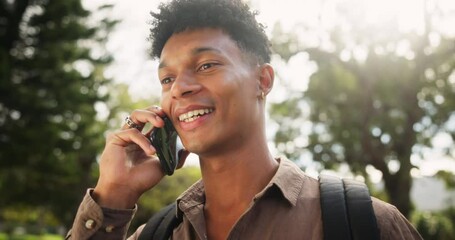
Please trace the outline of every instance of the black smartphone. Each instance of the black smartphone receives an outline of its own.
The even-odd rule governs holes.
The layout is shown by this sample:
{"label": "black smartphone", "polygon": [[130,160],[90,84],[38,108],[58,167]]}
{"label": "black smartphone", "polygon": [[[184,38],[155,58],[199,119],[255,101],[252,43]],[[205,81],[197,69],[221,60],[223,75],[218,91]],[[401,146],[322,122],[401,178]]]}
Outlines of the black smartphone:
{"label": "black smartphone", "polygon": [[168,117],[164,117],[164,127],[160,128],[154,128],[151,133],[149,139],[156,150],[156,153],[159,159],[161,165],[166,175],[172,175],[174,172],[178,164],[183,153],[183,145],[171,121]]}

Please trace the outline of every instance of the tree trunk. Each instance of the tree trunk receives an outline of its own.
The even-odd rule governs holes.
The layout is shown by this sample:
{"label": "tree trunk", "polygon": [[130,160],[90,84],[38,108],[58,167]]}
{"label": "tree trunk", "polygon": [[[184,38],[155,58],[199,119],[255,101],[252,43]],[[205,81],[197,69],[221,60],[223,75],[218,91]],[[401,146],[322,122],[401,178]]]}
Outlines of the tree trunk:
{"label": "tree trunk", "polygon": [[390,203],[396,206],[401,213],[407,218],[408,218],[411,211],[411,203],[410,192],[412,185],[412,179],[409,170],[405,170],[401,168],[398,172],[394,174],[389,177],[384,177],[385,189],[390,199]]}

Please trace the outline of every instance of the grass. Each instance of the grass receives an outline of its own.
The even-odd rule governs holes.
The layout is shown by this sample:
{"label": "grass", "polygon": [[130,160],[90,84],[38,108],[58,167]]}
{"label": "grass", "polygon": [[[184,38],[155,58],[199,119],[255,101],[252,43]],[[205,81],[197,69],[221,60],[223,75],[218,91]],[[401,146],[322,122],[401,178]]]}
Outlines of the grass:
{"label": "grass", "polygon": [[60,235],[47,234],[39,235],[31,235],[27,234],[21,235],[14,235],[8,236],[7,234],[1,233],[0,234],[0,240],[62,240],[65,238]]}

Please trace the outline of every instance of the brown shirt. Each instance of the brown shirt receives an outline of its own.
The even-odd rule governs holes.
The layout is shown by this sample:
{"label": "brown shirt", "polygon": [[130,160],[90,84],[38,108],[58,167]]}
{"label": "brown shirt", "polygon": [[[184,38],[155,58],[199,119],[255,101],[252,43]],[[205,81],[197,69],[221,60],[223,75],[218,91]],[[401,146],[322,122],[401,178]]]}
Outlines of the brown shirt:
{"label": "brown shirt", "polygon": [[[295,164],[283,158],[275,175],[267,186],[255,196],[248,209],[240,218],[231,230],[228,239],[323,239],[319,189],[318,181],[304,174]],[[74,223],[72,231],[68,234],[67,239],[124,239],[131,218],[136,210],[119,210],[101,209],[93,200],[88,192],[81,205]],[[205,219],[203,210],[204,202],[204,189],[203,182],[199,181],[179,197],[177,214],[183,215],[183,222],[174,230],[172,239],[185,240],[201,240],[206,239]],[[417,232],[406,219],[394,206],[373,198],[373,205],[381,235],[381,239],[422,239]],[[136,240],[142,230],[141,226],[128,240]],[[87,222],[90,218],[96,222],[92,229],[87,229]]]}

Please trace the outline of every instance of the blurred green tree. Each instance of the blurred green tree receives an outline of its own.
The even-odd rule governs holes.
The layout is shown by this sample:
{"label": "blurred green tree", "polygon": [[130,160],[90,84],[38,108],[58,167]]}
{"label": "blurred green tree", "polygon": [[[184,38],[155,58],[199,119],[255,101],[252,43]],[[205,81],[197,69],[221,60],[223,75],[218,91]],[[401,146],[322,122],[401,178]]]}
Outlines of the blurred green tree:
{"label": "blurred green tree", "polygon": [[[3,217],[8,209],[42,209],[38,212],[52,213],[59,221],[70,222],[82,195],[86,188],[93,184],[92,168],[96,162],[97,153],[102,148],[106,123],[98,119],[95,104],[108,100],[108,94],[98,90],[108,85],[109,79],[104,78],[103,71],[111,59],[103,47],[109,32],[116,22],[108,17],[96,22],[90,18],[91,13],[82,6],[80,0],[53,1],[43,0],[0,0],[0,174],[0,211]],[[108,12],[111,6],[106,5],[99,8],[97,13]]]}
{"label": "blurred green tree", "polygon": [[448,240],[455,239],[455,210],[454,206],[449,208],[441,211],[435,212],[418,212],[414,214],[411,219],[414,225],[424,239],[429,239]]}
{"label": "blurred green tree", "polygon": [[[439,28],[439,23],[453,19],[453,13],[448,13],[433,1],[426,1],[423,31],[401,32],[394,18],[382,25],[367,24],[365,12],[352,10],[362,5],[362,1],[350,1],[334,7],[339,13],[330,16],[336,26],[324,32],[321,28],[313,29],[307,26],[294,28],[293,33],[286,34],[276,26],[272,40],[275,51],[286,61],[300,53],[307,54],[309,60],[317,63],[317,69],[311,77],[306,92],[297,92],[289,89],[287,101],[271,105],[271,116],[280,126],[274,140],[278,149],[292,159],[296,160],[309,151],[313,158],[327,168],[336,168],[341,163],[347,163],[354,174],[362,174],[368,181],[367,166],[372,166],[381,172],[388,198],[405,216],[409,216],[411,209],[410,191],[412,184],[411,172],[417,161],[410,161],[413,154],[422,160],[425,148],[431,146],[431,140],[436,134],[445,133],[455,139],[455,129],[453,125],[455,118],[455,38]],[[319,37],[316,46],[303,42],[296,34],[300,29],[307,36]],[[309,133],[302,125],[309,119],[312,127]],[[448,156],[454,156],[454,149],[449,147],[446,151]],[[307,142],[297,138],[303,135],[309,136]],[[321,15],[321,21],[329,16]],[[310,109],[309,114],[302,105]]]}

